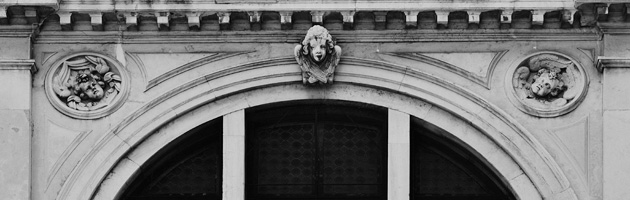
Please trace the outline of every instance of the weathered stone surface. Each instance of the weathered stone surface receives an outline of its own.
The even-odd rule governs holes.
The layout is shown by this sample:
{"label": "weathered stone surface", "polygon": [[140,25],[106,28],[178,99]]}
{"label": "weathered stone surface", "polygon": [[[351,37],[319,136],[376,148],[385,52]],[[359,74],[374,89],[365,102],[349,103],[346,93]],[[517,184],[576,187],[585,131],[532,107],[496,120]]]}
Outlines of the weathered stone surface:
{"label": "weathered stone surface", "polygon": [[628,124],[630,124],[630,110],[625,109],[623,110],[612,110],[604,111],[603,116],[604,125],[603,136],[604,138],[603,145],[603,181],[604,179],[603,188],[603,199],[609,200],[620,200],[624,199],[630,195],[630,191],[626,187],[622,186],[630,179],[630,172],[626,169],[630,168],[630,162],[627,158],[627,152],[630,151],[630,143],[626,142],[630,140],[630,135],[628,131]]}
{"label": "weathered stone surface", "polygon": [[31,106],[30,104],[31,96],[30,90],[31,86],[30,77],[31,72],[28,70],[2,70],[1,68],[4,66],[0,66],[0,80],[0,84],[6,86],[0,88],[0,94],[3,94],[7,96],[0,98],[0,109],[6,109],[25,110],[29,110]]}
{"label": "weathered stone surface", "polygon": [[[31,167],[38,169],[40,167],[31,165],[31,113],[30,108],[21,108],[18,104],[15,108],[4,108],[0,109],[0,170],[0,193],[5,196],[2,198],[13,199],[30,199],[31,193]],[[30,102],[29,98],[21,100],[23,101]],[[5,106],[10,106],[11,104],[0,103]],[[18,93],[26,93],[24,89]]]}
{"label": "weathered stone surface", "polygon": [[244,110],[239,110],[225,116],[223,120],[224,124],[223,147],[223,170],[224,168],[223,177],[223,199],[229,199],[240,200],[244,199],[245,187],[245,174],[243,173],[245,170],[245,114]]}
{"label": "weathered stone surface", "polygon": [[[520,168],[531,169],[529,161],[515,160],[513,156],[533,156],[548,150],[553,155],[562,155],[554,146],[537,146],[542,152],[526,151],[507,155],[502,147],[488,146],[490,140],[503,141],[514,140],[516,134],[507,136],[492,135],[496,129],[511,131],[516,129],[528,130],[517,134],[543,140],[547,130],[567,121],[575,121],[585,115],[592,114],[593,123],[601,123],[599,111],[602,102],[600,76],[589,63],[591,58],[576,48],[597,49],[600,35],[595,31],[585,30],[469,30],[357,31],[348,30],[333,32],[333,36],[340,36],[344,52],[338,72],[344,74],[335,80],[341,84],[328,87],[309,88],[300,86],[299,69],[292,57],[293,46],[304,36],[303,31],[211,32],[166,33],[162,32],[110,33],[41,33],[33,50],[41,71],[35,74],[34,87],[41,87],[44,72],[50,67],[48,63],[73,52],[89,50],[115,53],[114,44],[120,40],[124,49],[123,56],[132,75],[133,91],[124,106],[110,117],[100,120],[73,120],[55,112],[42,94],[44,90],[35,90],[33,103],[41,114],[33,124],[36,130],[32,135],[43,145],[49,136],[61,141],[51,148],[65,148],[76,133],[60,136],[45,135],[47,119],[53,119],[78,131],[86,127],[95,127],[99,130],[91,133],[68,158],[67,164],[61,165],[59,176],[53,176],[50,186],[38,183],[33,192],[40,199],[54,199],[66,182],[75,180],[69,178],[75,168],[98,171],[95,166],[83,168],[78,164],[103,136],[114,134],[121,143],[136,144],[142,141],[152,147],[145,151],[129,154],[129,160],[139,164],[151,156],[151,152],[170,140],[155,140],[147,137],[151,135],[175,138],[179,132],[154,132],[163,125],[182,131],[193,126],[195,122],[222,115],[231,110],[275,102],[302,99],[341,99],[389,106],[393,109],[436,120],[435,124],[446,127],[472,145],[508,180],[514,180],[520,191],[530,192],[534,199],[539,191],[549,191],[543,194],[545,198],[565,194],[565,190],[557,189],[559,184],[553,183],[541,189],[531,188],[526,184],[541,184],[534,178],[526,180],[518,176],[530,176],[531,171],[525,174]],[[585,103],[566,115],[544,120],[521,113],[506,100],[504,75],[513,73],[508,68],[528,55],[539,50],[565,51],[585,66],[591,82]],[[474,75],[484,75],[489,77],[487,85],[480,84],[462,73],[410,60],[381,57],[383,52],[429,52],[437,59],[444,60]],[[47,179],[49,164],[38,163],[55,163],[58,156],[48,156],[41,150],[34,153],[34,174],[39,174],[34,183]],[[588,174],[595,177],[602,166],[596,149],[584,149],[588,155]],[[589,189],[577,188],[578,197],[588,199],[587,195],[601,193],[601,183],[589,180]],[[212,55],[227,52],[249,52],[221,60],[212,60],[193,66],[194,62]],[[558,173],[574,170],[568,162],[553,157],[549,161],[558,163]],[[506,52],[497,62],[494,70],[485,67],[491,61],[490,52]],[[112,183],[102,185],[103,191],[121,187],[122,179],[104,178]],[[476,115],[493,123],[475,123],[473,129],[469,122],[454,122],[461,119],[476,119]],[[448,112],[437,112],[433,109],[457,110],[466,108],[466,112],[451,113],[449,117],[444,117]],[[217,97],[233,100],[233,104],[220,105],[214,102]],[[512,126],[500,125],[496,116],[506,116]],[[598,128],[590,128],[594,131],[589,142],[597,142]],[[570,186],[585,184],[569,176]],[[124,158],[119,166],[132,169],[132,165]],[[244,96],[231,96],[240,91],[257,91]],[[613,47],[622,55],[625,51],[622,43]],[[423,94],[427,98],[420,101],[409,96]],[[170,121],[182,116],[189,116],[182,121]],[[487,102],[483,107],[469,101]],[[130,171],[124,170],[118,175],[129,176]],[[534,169],[545,165],[534,161]],[[554,173],[546,173],[545,179],[554,177]],[[386,96],[391,91],[402,96]],[[460,95],[470,93],[470,101]],[[151,87],[147,87],[151,81],[160,79]],[[218,19],[213,17],[212,21],[218,28]],[[111,197],[111,192],[96,197]],[[443,102],[456,102],[456,107]],[[213,112],[206,115],[198,115],[202,112]],[[432,98],[429,92],[440,97]],[[525,141],[513,145],[525,145]],[[165,102],[153,101],[162,98]],[[494,113],[485,109],[494,108]],[[575,136],[566,132],[567,137]],[[86,183],[78,181],[75,185]],[[118,146],[106,146],[110,149]]]}
{"label": "weathered stone surface", "polygon": [[390,109],[388,112],[388,160],[387,164],[388,168],[388,199],[393,199],[408,200],[410,191],[411,191],[410,186],[408,182],[411,172],[410,168],[411,164],[410,147],[410,118],[409,114]]}
{"label": "weathered stone surface", "polygon": [[622,68],[615,68],[611,69],[605,69],[603,79],[605,87],[603,87],[603,97],[605,100],[603,103],[604,109],[608,110],[625,109],[630,109],[630,105],[627,100],[630,99],[630,87],[626,87],[630,74],[630,70]]}
{"label": "weathered stone surface", "polygon": [[0,40],[2,44],[2,48],[0,48],[0,60],[5,60],[26,59],[30,59],[30,38],[25,35],[24,37],[14,38],[7,38]]}

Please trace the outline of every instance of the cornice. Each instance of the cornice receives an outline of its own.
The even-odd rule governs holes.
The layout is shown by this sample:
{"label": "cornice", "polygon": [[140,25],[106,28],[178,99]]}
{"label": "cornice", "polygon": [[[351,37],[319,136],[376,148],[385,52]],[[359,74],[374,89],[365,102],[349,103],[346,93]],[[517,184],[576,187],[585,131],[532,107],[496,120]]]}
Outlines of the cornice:
{"label": "cornice", "polygon": [[233,10],[246,11],[304,11],[323,10],[327,11],[346,10],[360,11],[363,10],[381,10],[385,11],[394,10],[401,11],[422,9],[423,10],[484,10],[507,9],[531,10],[542,9],[575,9],[575,2],[571,0],[517,0],[513,1],[495,0],[476,1],[460,0],[445,1],[441,0],[426,0],[420,1],[402,0],[324,0],[315,2],[308,0],[256,0],[252,1],[234,0],[218,0],[214,1],[200,0],[190,0],[183,3],[162,3],[159,1],[137,0],[133,1],[113,0],[96,0],[92,1],[76,0],[65,0],[59,6],[61,11],[77,12],[88,11],[101,11],[105,10],[114,11],[134,11],[138,12],[149,11],[155,11],[159,12],[170,11],[229,11]]}
{"label": "cornice", "polygon": [[[44,6],[48,7],[57,8],[59,7],[59,1],[62,1],[60,0],[2,0],[4,1],[0,2],[0,7],[17,6]],[[102,0],[98,0],[96,1],[100,1]]]}
{"label": "cornice", "polygon": [[600,22],[597,24],[603,34],[618,35],[630,35],[630,23],[616,23],[604,22]]}
{"label": "cornice", "polygon": [[26,25],[10,25],[6,26],[0,26],[0,38],[3,37],[29,37],[33,34],[33,30],[37,28],[36,26]]}
{"label": "cornice", "polygon": [[[282,31],[250,31],[186,32],[177,31],[165,32],[151,32],[147,31],[141,32],[95,31],[41,32],[35,39],[35,44],[100,43],[151,44],[186,43],[298,43],[304,36],[304,30],[286,30]],[[411,30],[351,31],[330,31],[339,43],[372,43],[380,42],[397,43],[420,42],[453,42],[466,41],[470,42],[489,41],[596,41],[602,39],[601,32],[595,28],[582,29],[532,30],[528,29],[520,30],[516,29],[504,30]]]}

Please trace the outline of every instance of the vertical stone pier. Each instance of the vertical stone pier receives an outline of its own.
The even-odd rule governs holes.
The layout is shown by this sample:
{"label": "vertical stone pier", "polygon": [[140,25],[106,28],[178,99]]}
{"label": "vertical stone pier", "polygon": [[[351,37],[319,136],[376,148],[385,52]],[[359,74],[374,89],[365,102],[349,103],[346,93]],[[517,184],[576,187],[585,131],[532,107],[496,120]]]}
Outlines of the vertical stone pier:
{"label": "vertical stone pier", "polygon": [[388,194],[388,199],[407,200],[410,198],[410,152],[410,115],[396,110],[389,109],[388,112]]}
{"label": "vertical stone pier", "polygon": [[35,71],[34,60],[30,59],[31,35],[30,26],[21,27],[13,26],[10,28],[20,28],[22,30],[10,33],[6,32],[0,33],[0,71],[0,92],[3,96],[0,100],[0,159],[0,194],[3,194],[3,199],[22,199],[26,200],[30,199],[31,177],[31,136],[32,132],[31,123],[31,91],[32,75]]}
{"label": "vertical stone pier", "polygon": [[630,195],[630,191],[627,186],[627,181],[630,180],[630,161],[628,158],[628,152],[630,152],[630,103],[628,103],[630,99],[630,49],[627,48],[630,44],[630,26],[626,25],[621,26],[609,24],[602,24],[602,30],[605,34],[604,41],[604,51],[598,60],[598,69],[603,72],[603,97],[603,165],[603,199],[608,200],[616,200],[627,199]]}

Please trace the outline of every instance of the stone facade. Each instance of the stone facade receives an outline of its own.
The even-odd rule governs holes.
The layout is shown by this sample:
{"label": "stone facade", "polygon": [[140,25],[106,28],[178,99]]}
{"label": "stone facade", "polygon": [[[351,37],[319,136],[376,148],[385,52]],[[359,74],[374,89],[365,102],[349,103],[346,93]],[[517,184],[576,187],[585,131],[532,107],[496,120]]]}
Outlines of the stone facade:
{"label": "stone facade", "polygon": [[[216,118],[223,117],[224,167],[223,199],[244,199],[244,110],[258,105],[308,99],[345,100],[377,105],[388,109],[390,133],[408,132],[409,117],[417,117],[445,130],[474,150],[494,168],[519,199],[546,199],[613,200],[630,198],[625,182],[630,179],[629,158],[630,88],[623,84],[630,76],[630,1],[557,0],[477,1],[356,1],[334,0],[315,3],[303,0],[250,1],[228,0],[204,1],[137,1],[15,0],[0,3],[0,82],[5,85],[0,103],[0,190],[9,199],[116,199],[151,156],[170,142],[198,125]],[[336,43],[330,46],[340,58],[333,61],[334,83],[307,84],[297,46],[302,47],[305,34],[314,25],[324,26]],[[409,142],[408,135],[390,134],[388,199],[408,199],[408,192]],[[87,95],[101,88],[106,95]]]}

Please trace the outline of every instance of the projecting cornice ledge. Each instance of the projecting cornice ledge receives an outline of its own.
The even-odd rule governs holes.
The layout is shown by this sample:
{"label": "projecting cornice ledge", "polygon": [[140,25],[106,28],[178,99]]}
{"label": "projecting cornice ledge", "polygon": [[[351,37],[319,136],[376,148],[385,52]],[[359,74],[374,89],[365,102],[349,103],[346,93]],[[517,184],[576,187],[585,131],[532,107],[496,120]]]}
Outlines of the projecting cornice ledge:
{"label": "projecting cornice ledge", "polygon": [[630,35],[630,23],[618,23],[604,22],[600,22],[596,25],[599,27],[603,34],[616,35]]}
{"label": "projecting cornice ledge", "polygon": [[37,69],[35,65],[35,60],[30,59],[16,60],[1,60],[0,58],[0,71],[3,70],[28,70],[32,73],[38,72],[37,71]]}
{"label": "projecting cornice ledge", "polygon": [[597,69],[602,73],[604,68],[630,68],[630,57],[607,57],[600,56],[597,60]]}
{"label": "projecting cornice ledge", "polygon": [[0,2],[0,7],[17,6],[40,6],[51,7],[57,9],[59,8],[59,1],[62,1],[60,0],[4,0]]}
{"label": "projecting cornice ledge", "polygon": [[[113,43],[121,41],[126,44],[183,43],[299,43],[303,38],[304,30],[285,30],[281,31],[224,31],[202,32],[138,32],[92,31],[88,32],[78,31],[55,31],[41,32],[35,39],[35,43],[41,44],[90,43]],[[384,42],[394,43],[425,42],[492,41],[597,41],[602,39],[601,31],[591,28],[577,29],[537,30],[411,30],[355,31],[330,31],[335,37],[339,43]]]}

